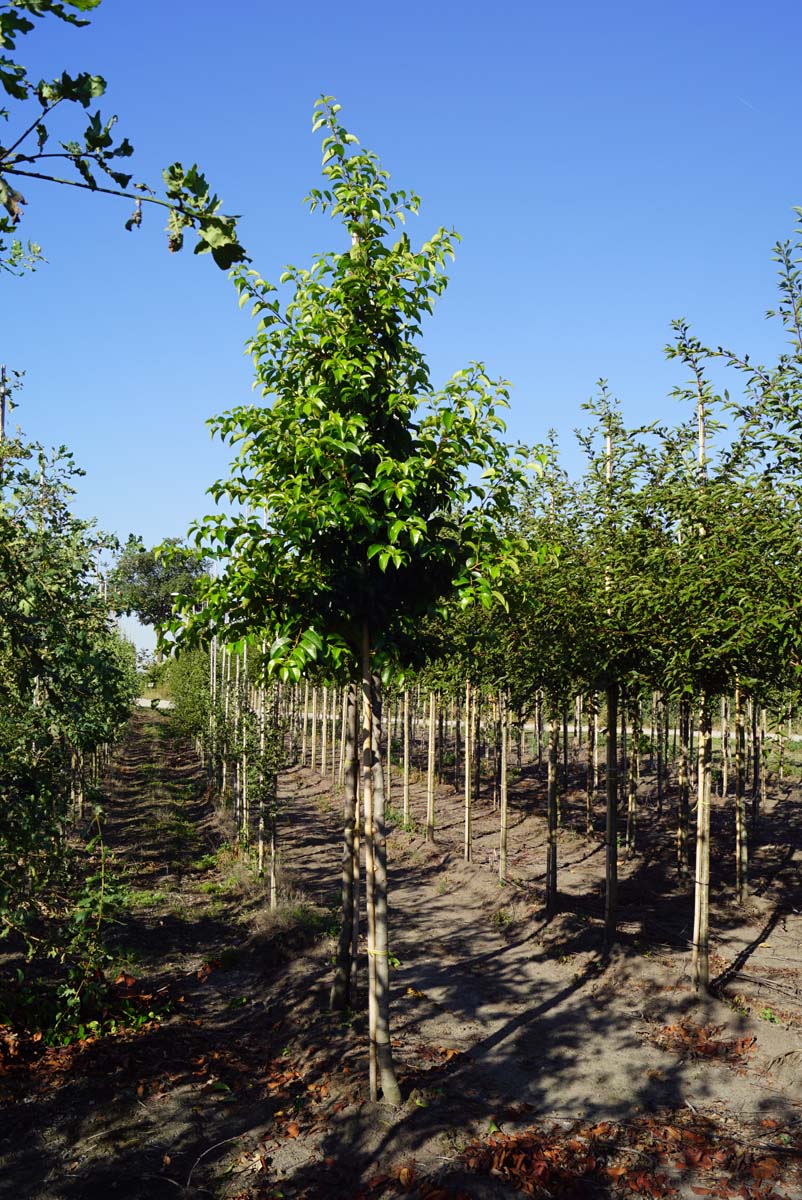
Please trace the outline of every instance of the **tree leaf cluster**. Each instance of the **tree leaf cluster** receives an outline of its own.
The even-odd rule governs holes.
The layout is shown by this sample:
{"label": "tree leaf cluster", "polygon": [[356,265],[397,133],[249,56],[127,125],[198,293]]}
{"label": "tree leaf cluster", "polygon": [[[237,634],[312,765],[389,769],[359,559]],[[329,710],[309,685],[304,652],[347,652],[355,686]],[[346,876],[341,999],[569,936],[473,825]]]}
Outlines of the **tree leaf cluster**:
{"label": "tree leaf cluster", "polygon": [[[172,253],[181,249],[187,232],[196,233],[195,254],[210,253],[219,268],[226,270],[247,258],[238,238],[236,218],[222,212],[222,203],[196,165],[186,169],[177,161],[163,172],[163,192],[142,181],[136,181],[128,163],[134,152],[131,141],[116,134],[117,115],[105,116],[89,107],[106,93],[106,81],[101,75],[83,70],[74,76],[64,71],[50,79],[34,79],[16,54],[18,40],[34,31],[37,22],[49,17],[77,27],[89,24],[84,14],[96,8],[101,0],[6,0],[0,6],[0,87],[8,100],[0,112],[0,118],[12,126],[0,146],[0,268],[13,274],[36,265],[43,255],[35,242],[23,243],[17,234],[28,201],[19,189],[25,181],[42,181],[122,197],[133,201],[133,210],[125,225],[129,232],[142,224],[143,204],[163,207],[167,213],[168,248]],[[86,111],[86,119],[74,120],[80,110]],[[55,173],[64,169],[71,173],[65,176]]]}

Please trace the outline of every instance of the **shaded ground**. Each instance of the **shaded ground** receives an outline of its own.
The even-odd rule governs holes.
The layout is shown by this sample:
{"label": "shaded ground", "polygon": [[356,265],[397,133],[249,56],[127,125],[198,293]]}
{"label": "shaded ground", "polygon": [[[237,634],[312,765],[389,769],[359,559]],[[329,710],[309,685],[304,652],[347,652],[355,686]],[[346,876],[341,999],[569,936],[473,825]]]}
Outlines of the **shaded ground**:
{"label": "shaded ground", "polygon": [[[247,866],[228,850],[190,751],[170,741],[166,714],[138,712],[111,781],[106,838],[128,880],[129,902],[117,931],[122,987],[153,998],[164,1018],[137,1032],[47,1052],[33,1063],[12,1061],[0,1078],[0,1196],[75,1200],[105,1197],[351,1197],[656,1196],[802,1197],[799,1157],[802,1110],[802,909],[799,793],[785,786],[762,816],[752,878],[754,893],[745,911],[731,907],[729,864],[714,862],[717,997],[698,1002],[687,977],[691,887],[674,879],[670,830],[642,803],[639,853],[621,864],[622,942],[609,958],[601,953],[599,920],[603,856],[600,843],[573,829],[584,823],[582,796],[565,800],[560,847],[562,912],[547,925],[542,916],[543,862],[542,785],[530,767],[513,790],[510,884],[498,886],[496,817],[488,803],[476,813],[473,863],[461,861],[461,804],[449,786],[439,789],[436,843],[397,828],[390,836],[394,1046],[405,1105],[400,1112],[366,1101],[365,1014],[338,1018],[325,1011],[337,900],[339,803],[322,777],[300,767],[282,775],[284,907],[272,918]],[[730,816],[719,805],[715,845],[731,846]],[[424,800],[419,784],[413,793],[413,814],[422,819]]]}

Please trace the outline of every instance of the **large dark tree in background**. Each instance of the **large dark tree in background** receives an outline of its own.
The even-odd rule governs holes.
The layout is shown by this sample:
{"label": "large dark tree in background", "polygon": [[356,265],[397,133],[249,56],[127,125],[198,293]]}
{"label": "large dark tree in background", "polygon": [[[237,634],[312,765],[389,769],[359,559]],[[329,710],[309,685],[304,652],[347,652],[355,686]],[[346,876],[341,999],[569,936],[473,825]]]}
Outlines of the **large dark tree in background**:
{"label": "large dark tree in background", "polygon": [[196,552],[187,550],[177,538],[165,539],[164,547],[169,549],[169,555],[145,547],[140,537],[131,534],[120,556],[109,576],[109,601],[114,610],[121,614],[135,614],[143,624],[160,630],[172,615],[174,596],[189,593],[200,576],[205,573],[205,561],[198,559]]}

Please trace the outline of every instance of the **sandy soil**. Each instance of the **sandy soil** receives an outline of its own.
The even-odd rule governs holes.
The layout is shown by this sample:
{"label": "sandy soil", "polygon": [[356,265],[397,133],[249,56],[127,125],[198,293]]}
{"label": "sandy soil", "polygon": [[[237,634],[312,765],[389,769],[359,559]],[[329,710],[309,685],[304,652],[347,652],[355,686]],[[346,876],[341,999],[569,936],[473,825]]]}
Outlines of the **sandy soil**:
{"label": "sandy soil", "polygon": [[[284,1197],[347,1197],[656,1196],[802,1197],[802,812],[798,787],[776,784],[754,841],[750,902],[741,910],[732,903],[732,807],[718,802],[714,816],[714,996],[697,999],[689,981],[690,887],[674,873],[670,804],[658,822],[647,777],[641,786],[639,852],[621,863],[621,944],[605,956],[601,936],[602,842],[584,834],[584,796],[564,798],[560,850],[561,911],[549,923],[544,919],[544,784],[530,764],[512,790],[510,882],[498,884],[497,823],[488,797],[476,814],[473,862],[461,861],[462,799],[445,783],[438,791],[436,841],[396,827],[390,834],[394,1048],[405,1105],[399,1110],[368,1102],[364,1010],[344,1018],[326,1012],[337,904],[340,805],[327,779],[298,767],[281,776],[283,907],[272,916],[246,866],[227,851],[212,858],[224,839],[190,750],[168,739],[169,716],[141,710],[111,779],[106,836],[135,899],[114,934],[130,985],[170,1011],[143,1030],[9,1061],[0,1077],[0,1195],[46,1200],[195,1196],[250,1200]],[[425,802],[420,783],[413,789],[413,816],[422,821]]]}

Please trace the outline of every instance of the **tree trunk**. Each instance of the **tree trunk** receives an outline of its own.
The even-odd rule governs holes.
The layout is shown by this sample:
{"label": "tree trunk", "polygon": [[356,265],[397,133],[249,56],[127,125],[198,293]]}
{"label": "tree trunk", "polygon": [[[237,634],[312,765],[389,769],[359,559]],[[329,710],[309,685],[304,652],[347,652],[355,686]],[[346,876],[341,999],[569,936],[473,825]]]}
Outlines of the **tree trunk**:
{"label": "tree trunk", "polygon": [[735,813],[736,835],[736,896],[739,903],[743,903],[746,899],[748,866],[748,847],[745,793],[744,764],[745,748],[744,698],[739,682],[736,682],[735,699]]}
{"label": "tree trunk", "polygon": [[726,798],[729,788],[730,744],[730,711],[729,698],[725,695],[721,700],[721,797]]}
{"label": "tree trunk", "polygon": [[318,689],[315,685],[312,690],[312,722],[311,735],[310,758],[310,767],[314,772],[317,768],[318,719]]}
{"label": "tree trunk", "polygon": [[303,716],[301,747],[301,765],[306,767],[306,758],[308,734],[309,716],[309,685],[308,680],[304,680],[304,687]]}
{"label": "tree trunk", "polygon": [[597,755],[597,714],[596,693],[591,693],[588,699],[587,711],[588,715],[587,765],[586,776],[586,832],[590,835],[593,831],[593,802],[595,791],[595,782]]}
{"label": "tree trunk", "polygon": [[482,699],[481,687],[472,693],[472,707],[473,711],[472,728],[472,743],[475,759],[474,801],[478,806],[481,796],[481,773],[483,744],[481,719]]}
{"label": "tree trunk", "polygon": [[760,748],[760,784],[759,795],[760,807],[765,810],[767,795],[767,775],[768,755],[767,732],[767,712],[765,707],[761,707],[759,740]]}
{"label": "tree trunk", "polygon": [[537,694],[535,719],[537,746],[538,777],[542,777],[542,760],[543,738],[543,694],[541,689]]}
{"label": "tree trunk", "polygon": [[322,691],[321,734],[321,744],[320,771],[323,776],[327,775],[328,765],[328,709],[329,689],[324,685]]}
{"label": "tree trunk", "polygon": [[337,775],[339,786],[344,788],[345,784],[345,779],[347,756],[348,715],[349,707],[348,694],[350,686],[342,690],[341,697],[342,707],[340,737],[339,762]]}
{"label": "tree trunk", "polygon": [[627,813],[626,844],[628,855],[635,850],[637,824],[637,793],[641,712],[639,699],[637,695],[633,698],[631,710],[631,745],[628,768]]}
{"label": "tree trunk", "polygon": [[709,983],[709,895],[710,873],[710,828],[712,724],[709,712],[707,695],[703,694],[700,701],[699,728],[696,863],[694,899],[693,964],[694,984],[698,992],[707,992]]}
{"label": "tree trunk", "polygon": [[380,1089],[385,1102],[400,1106],[401,1092],[395,1076],[390,1039],[389,1014],[389,974],[385,796],[378,745],[378,738],[381,716],[381,701],[377,683],[372,676],[370,631],[365,619],[362,636],[363,749],[363,792],[365,803],[366,901],[368,917],[370,1075],[370,1096],[377,1101]]}
{"label": "tree trunk", "polygon": [[665,707],[662,695],[658,695],[656,700],[655,709],[656,737],[656,777],[657,799],[657,812],[658,818],[662,817],[664,792],[664,733]]}
{"label": "tree trunk", "polygon": [[[263,683],[259,691],[258,711],[259,719],[259,765],[258,780],[259,790],[257,829],[257,870],[261,879],[264,873],[265,795],[266,789],[265,766],[266,742],[266,691]],[[265,654],[265,645],[263,641],[261,653]]]}
{"label": "tree trunk", "polygon": [[607,802],[605,840],[605,940],[608,946],[615,940],[617,915],[618,847],[618,760],[617,733],[618,685],[611,685],[606,690],[607,724],[606,769],[606,796]]}
{"label": "tree trunk", "polygon": [[409,691],[405,689],[403,695],[403,819],[405,826],[409,826],[410,816],[410,702]]}
{"label": "tree trunk", "polygon": [[624,791],[628,775],[628,745],[626,707],[628,698],[626,688],[624,688],[620,706],[620,749],[621,755],[619,784],[620,792],[619,800],[622,805],[625,797]]}
{"label": "tree trunk", "polygon": [[434,842],[435,816],[435,778],[436,756],[436,713],[437,705],[435,692],[430,690],[429,697],[427,779],[426,841]]}
{"label": "tree trunk", "polygon": [[501,745],[500,756],[500,837],[499,878],[502,883],[506,880],[508,851],[508,798],[507,769],[509,730],[509,721],[507,699],[504,693],[499,693],[499,705]]}
{"label": "tree trunk", "polygon": [[465,779],[464,802],[464,861],[469,862],[472,856],[472,761],[473,751],[472,702],[472,692],[470,680],[466,683],[465,698],[465,722],[464,743]]}
{"label": "tree trunk", "polygon": [[690,713],[688,700],[682,699],[679,706],[679,736],[680,740],[678,782],[677,835],[677,856],[678,872],[681,878],[685,878],[689,870],[688,826],[689,820],[689,735]]}
{"label": "tree trunk", "polygon": [[[569,723],[567,705],[563,708],[562,719],[562,786],[561,791],[564,796],[568,791],[569,769],[569,742],[568,735]],[[561,825],[562,815],[562,805],[558,805],[558,821]]]}
{"label": "tree trunk", "polygon": [[357,759],[358,713],[356,691],[353,685],[348,688],[345,701],[346,711],[346,732],[341,899],[342,907],[342,917],[335,970],[330,997],[330,1008],[339,1011],[352,1007],[351,994],[352,952],[355,889],[354,884],[355,855],[354,850],[357,815],[357,786],[358,782]]}
{"label": "tree trunk", "polygon": [[553,916],[557,909],[558,882],[557,877],[558,863],[557,859],[558,797],[558,730],[559,714],[555,705],[550,702],[548,726],[549,731],[548,750],[548,781],[547,818],[548,826],[546,888],[546,916]]}

